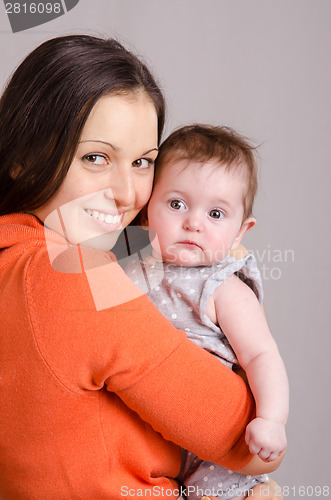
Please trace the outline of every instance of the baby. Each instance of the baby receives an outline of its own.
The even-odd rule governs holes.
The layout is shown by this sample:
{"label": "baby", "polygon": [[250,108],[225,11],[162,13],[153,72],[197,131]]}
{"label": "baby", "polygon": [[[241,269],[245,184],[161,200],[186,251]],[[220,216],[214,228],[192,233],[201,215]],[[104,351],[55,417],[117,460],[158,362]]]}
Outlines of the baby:
{"label": "baby", "polygon": [[[147,219],[145,223],[149,227],[152,253],[141,262],[131,264],[127,273],[143,289],[148,287],[148,295],[164,315],[170,319],[176,327],[185,331],[190,339],[217,356],[230,367],[238,363],[245,371],[256,402],[256,417],[246,428],[246,441],[251,452],[265,461],[275,460],[286,448],[285,424],[288,416],[288,383],[285,368],[269,329],[261,306],[262,292],[259,273],[253,255],[236,259],[229,254],[238,247],[243,235],[254,226],[255,220],[252,216],[252,208],[257,186],[257,173],[254,150],[245,139],[229,128],[200,125],[182,127],[170,135],[161,147],[157,161],[154,188],[147,210]],[[247,476],[201,460],[188,451],[183,462],[181,477],[190,500],[195,500],[208,493],[223,499],[244,497],[248,490],[260,482],[268,480],[266,476]]]}

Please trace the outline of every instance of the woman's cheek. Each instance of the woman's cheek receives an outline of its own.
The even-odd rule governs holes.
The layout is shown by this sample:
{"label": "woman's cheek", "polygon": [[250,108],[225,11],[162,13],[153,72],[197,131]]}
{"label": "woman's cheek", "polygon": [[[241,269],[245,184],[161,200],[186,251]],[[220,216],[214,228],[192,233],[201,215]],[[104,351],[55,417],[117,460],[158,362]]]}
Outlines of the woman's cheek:
{"label": "woman's cheek", "polygon": [[150,199],[152,193],[153,183],[153,176],[152,174],[147,178],[149,179],[143,179],[143,180],[138,187],[137,191],[140,209],[144,207],[148,202]]}

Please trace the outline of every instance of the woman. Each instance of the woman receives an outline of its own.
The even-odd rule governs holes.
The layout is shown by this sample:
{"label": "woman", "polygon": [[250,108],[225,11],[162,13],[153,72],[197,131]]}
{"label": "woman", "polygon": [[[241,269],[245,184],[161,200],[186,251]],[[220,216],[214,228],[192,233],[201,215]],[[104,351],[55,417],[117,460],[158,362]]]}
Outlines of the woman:
{"label": "woman", "polygon": [[1,348],[0,355],[2,371],[1,383],[0,492],[3,499],[117,499],[125,497],[160,496],[176,499],[179,494],[176,478],[180,468],[180,446],[191,450],[201,457],[247,473],[272,471],[280,463],[264,464],[250,455],[244,441],[244,430],[255,411],[250,394],[242,380],[172,327],[126,278],[112,255],[104,251],[113,247],[121,231],[132,221],[147,202],[152,188],[154,164],[164,122],[164,102],[160,90],[146,67],[114,40],[103,40],[86,36],[68,36],[47,41],[29,55],[14,74],[0,102],[1,167],[0,172],[0,224]]}

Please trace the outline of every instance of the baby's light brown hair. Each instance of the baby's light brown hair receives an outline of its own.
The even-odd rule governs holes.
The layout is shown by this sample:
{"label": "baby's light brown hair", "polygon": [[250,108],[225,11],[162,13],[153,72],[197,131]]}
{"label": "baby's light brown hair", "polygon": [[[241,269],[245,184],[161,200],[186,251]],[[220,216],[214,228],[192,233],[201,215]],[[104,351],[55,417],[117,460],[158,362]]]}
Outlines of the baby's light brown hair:
{"label": "baby's light brown hair", "polygon": [[225,167],[228,171],[235,170],[243,177],[245,189],[243,197],[244,219],[251,216],[258,183],[257,177],[256,147],[252,146],[246,138],[240,135],[234,130],[228,127],[223,127],[208,125],[196,124],[182,127],[174,131],[161,145],[156,162],[155,176],[154,183],[156,183],[166,164],[170,162],[185,160],[198,162],[202,165],[206,163],[214,163]]}

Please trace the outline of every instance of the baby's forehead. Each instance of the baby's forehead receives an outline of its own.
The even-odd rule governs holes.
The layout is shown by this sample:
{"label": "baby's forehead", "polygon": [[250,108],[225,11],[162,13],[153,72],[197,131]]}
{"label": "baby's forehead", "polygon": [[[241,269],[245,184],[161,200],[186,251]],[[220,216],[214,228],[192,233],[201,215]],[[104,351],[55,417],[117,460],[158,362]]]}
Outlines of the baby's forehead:
{"label": "baby's forehead", "polygon": [[196,158],[198,159],[183,157],[171,158],[161,163],[156,171],[155,182],[156,182],[162,178],[168,173],[175,170],[178,175],[185,172],[186,173],[191,170],[198,176],[203,178],[212,175],[217,178],[218,173],[220,177],[228,175],[236,179],[241,183],[247,179],[247,166],[244,161],[239,162],[227,162],[221,161],[216,158],[207,159],[207,160]]}
{"label": "baby's forehead", "polygon": [[162,189],[158,193],[168,196],[172,193],[177,195],[188,196],[193,196],[197,199],[208,199],[213,203],[220,198],[232,206],[237,206],[241,205],[245,208],[248,189],[247,177],[240,168],[232,168],[228,164],[212,160],[206,162],[193,160],[185,158],[173,160],[166,163],[154,185],[158,189]]}

